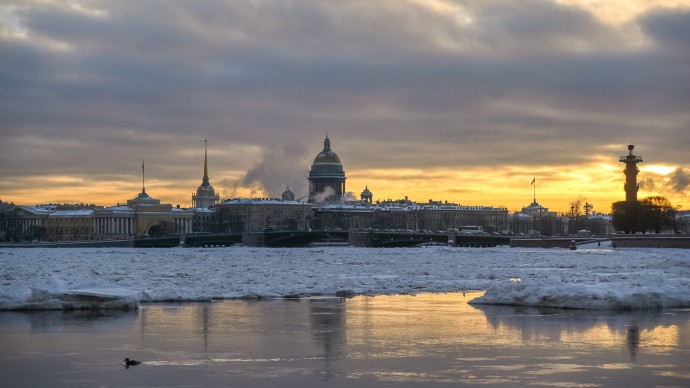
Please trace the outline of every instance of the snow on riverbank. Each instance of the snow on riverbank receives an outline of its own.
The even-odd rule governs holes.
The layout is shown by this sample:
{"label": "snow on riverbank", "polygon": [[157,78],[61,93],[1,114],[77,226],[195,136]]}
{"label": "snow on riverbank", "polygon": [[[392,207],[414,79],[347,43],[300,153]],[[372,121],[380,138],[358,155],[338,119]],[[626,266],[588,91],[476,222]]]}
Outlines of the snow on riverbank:
{"label": "snow on riverbank", "polygon": [[373,249],[346,247],[300,248],[263,248],[233,247],[212,249],[177,248],[165,249],[101,248],[62,249],[58,248],[0,249],[0,309],[43,309],[136,307],[139,301],[189,301],[249,297],[271,297],[312,294],[403,294],[427,292],[455,292],[467,290],[488,290],[484,295],[472,303],[584,308],[649,308],[690,306],[690,250],[662,249],[617,250],[597,249],[572,251],[555,249],[484,248],[480,249],[440,247]]}

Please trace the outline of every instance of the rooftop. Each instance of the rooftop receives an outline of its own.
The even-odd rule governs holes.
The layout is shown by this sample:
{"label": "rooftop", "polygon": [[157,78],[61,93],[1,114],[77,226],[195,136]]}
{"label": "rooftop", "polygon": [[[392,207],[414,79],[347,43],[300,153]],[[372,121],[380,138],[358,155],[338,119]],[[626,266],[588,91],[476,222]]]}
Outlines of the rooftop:
{"label": "rooftop", "polygon": [[284,200],[277,198],[235,198],[231,199],[227,199],[220,204],[248,204],[263,205],[272,204],[295,205],[307,205],[307,204],[294,200]]}

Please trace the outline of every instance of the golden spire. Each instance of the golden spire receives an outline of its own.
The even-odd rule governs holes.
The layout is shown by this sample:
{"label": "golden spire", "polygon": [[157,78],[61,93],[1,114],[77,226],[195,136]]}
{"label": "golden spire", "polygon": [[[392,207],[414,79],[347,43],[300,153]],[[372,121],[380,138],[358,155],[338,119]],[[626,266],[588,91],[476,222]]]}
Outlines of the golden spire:
{"label": "golden spire", "polygon": [[207,141],[206,139],[204,140],[205,144],[205,152],[204,171],[204,177],[202,178],[208,179],[208,175],[207,158]]}
{"label": "golden spire", "polygon": [[142,193],[145,193],[145,159],[142,159]]}

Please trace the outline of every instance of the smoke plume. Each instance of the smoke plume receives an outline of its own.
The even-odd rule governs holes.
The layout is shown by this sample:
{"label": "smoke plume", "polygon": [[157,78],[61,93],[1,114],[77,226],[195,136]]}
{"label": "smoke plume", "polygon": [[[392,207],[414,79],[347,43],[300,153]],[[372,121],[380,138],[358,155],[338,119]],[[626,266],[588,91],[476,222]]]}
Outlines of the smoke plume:
{"label": "smoke plume", "polygon": [[668,185],[674,193],[683,193],[690,185],[690,174],[680,167],[678,167],[671,175],[669,179]]}
{"label": "smoke plume", "polygon": [[321,192],[315,194],[313,198],[315,203],[323,203],[335,195],[335,190],[329,186],[325,186],[327,187]]}
{"label": "smoke plume", "polygon": [[237,186],[249,188],[255,192],[262,192],[271,197],[279,197],[288,185],[297,197],[302,197],[307,190],[307,174],[304,170],[308,168],[307,149],[302,143],[290,143],[279,146],[271,146],[264,149],[262,160],[249,169],[236,183]]}

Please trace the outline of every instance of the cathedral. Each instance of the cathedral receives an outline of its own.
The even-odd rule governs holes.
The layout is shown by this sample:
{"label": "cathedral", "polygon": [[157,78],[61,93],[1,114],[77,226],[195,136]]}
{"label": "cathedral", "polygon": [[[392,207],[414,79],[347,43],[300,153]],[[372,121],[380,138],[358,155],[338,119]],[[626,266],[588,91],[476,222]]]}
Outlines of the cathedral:
{"label": "cathedral", "polygon": [[331,150],[331,145],[330,140],[327,135],[324,141],[324,149],[315,157],[309,173],[309,189],[308,202],[313,203],[336,202],[342,201],[345,190],[345,181],[346,179],[342,164],[337,154]]}

